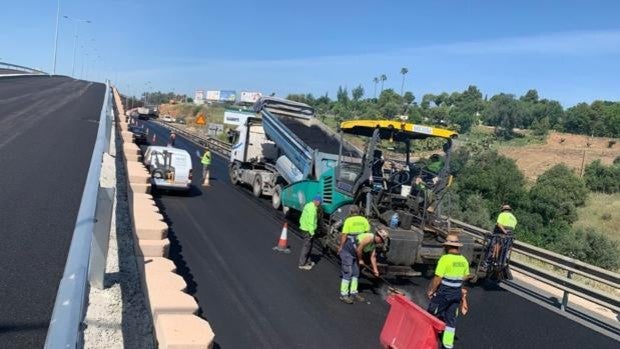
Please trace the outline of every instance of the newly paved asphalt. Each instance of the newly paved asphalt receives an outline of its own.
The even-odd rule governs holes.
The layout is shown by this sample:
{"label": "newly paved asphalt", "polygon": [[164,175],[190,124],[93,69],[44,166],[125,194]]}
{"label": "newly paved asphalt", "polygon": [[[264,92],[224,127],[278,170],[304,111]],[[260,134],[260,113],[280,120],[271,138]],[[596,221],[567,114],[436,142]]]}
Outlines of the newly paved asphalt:
{"label": "newly paved asphalt", "polygon": [[59,282],[61,278],[94,144],[104,93],[104,85],[58,77],[0,77],[0,234],[2,238],[0,245],[0,264],[2,268],[0,279],[0,348],[39,348],[43,346]]}
{"label": "newly paved asphalt", "polygon": [[[383,288],[363,280],[361,288],[370,304],[345,305],[338,300],[339,268],[336,261],[323,258],[311,272],[297,270],[297,259],[301,243],[296,234],[288,234],[292,251],[290,255],[276,253],[271,249],[277,242],[284,219],[280,213],[273,210],[267,200],[254,198],[248,189],[232,186],[228,179],[227,160],[216,155],[212,164],[211,187],[195,189],[189,196],[161,195],[159,199],[171,229],[171,255],[188,284],[190,293],[195,296],[201,308],[201,315],[209,321],[215,332],[217,345],[222,348],[378,348],[380,332],[389,308],[383,297]],[[501,289],[475,287],[470,292],[470,313],[461,319],[457,327],[457,348],[618,348],[617,342],[525,299]],[[423,294],[429,280],[417,278],[400,285],[413,300],[425,307],[427,302]],[[176,146],[188,150],[194,157],[195,182],[199,183],[201,170],[194,145],[178,136]],[[163,145],[169,132],[153,123],[146,123],[150,136],[156,131],[158,143]],[[292,231],[296,223],[290,222]]]}

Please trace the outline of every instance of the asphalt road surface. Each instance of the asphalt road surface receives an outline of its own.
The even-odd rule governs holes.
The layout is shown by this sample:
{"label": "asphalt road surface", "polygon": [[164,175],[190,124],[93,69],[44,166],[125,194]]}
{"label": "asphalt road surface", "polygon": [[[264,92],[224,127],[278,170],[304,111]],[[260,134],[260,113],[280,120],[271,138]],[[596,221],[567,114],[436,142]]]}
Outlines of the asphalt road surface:
{"label": "asphalt road surface", "polygon": [[[272,249],[278,239],[284,220],[282,214],[272,209],[268,200],[254,198],[246,188],[234,186],[228,181],[227,160],[215,155],[211,168],[211,187],[195,189],[189,196],[163,194],[158,197],[170,226],[171,255],[201,308],[201,315],[209,321],[216,334],[216,344],[221,348],[378,348],[380,332],[389,308],[384,299],[385,287],[362,280],[360,288],[369,303],[344,304],[339,301],[339,266],[335,260],[322,258],[311,272],[297,270],[297,260],[301,242],[297,235],[289,233],[290,255],[275,253]],[[458,348],[615,348],[617,342],[532,302],[499,288],[476,287],[470,290],[470,314],[458,320],[456,344]],[[426,308],[425,289],[429,280],[416,278],[400,285],[415,302]],[[175,146],[188,150],[194,157],[194,182],[200,183],[201,167],[195,153],[199,148],[178,136]],[[150,122],[145,124],[150,136],[157,132],[158,145],[164,144],[170,132]],[[289,222],[292,231],[297,223]]]}
{"label": "asphalt road surface", "polygon": [[0,247],[0,264],[3,268],[0,280],[0,348],[41,348],[44,343],[58,286],[62,275],[96,135],[104,94],[104,85],[62,77],[0,77],[0,233],[2,240]]}

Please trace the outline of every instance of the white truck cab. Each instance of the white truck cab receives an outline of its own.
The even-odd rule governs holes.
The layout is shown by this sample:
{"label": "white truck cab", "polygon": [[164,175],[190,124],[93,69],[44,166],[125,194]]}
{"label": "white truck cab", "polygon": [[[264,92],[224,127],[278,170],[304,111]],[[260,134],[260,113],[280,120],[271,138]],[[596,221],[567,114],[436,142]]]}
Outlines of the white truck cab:
{"label": "white truck cab", "polygon": [[151,183],[154,188],[161,189],[183,191],[189,191],[191,187],[192,173],[192,160],[190,154],[185,150],[173,147],[159,146],[149,146],[146,150],[143,161],[151,174]]}

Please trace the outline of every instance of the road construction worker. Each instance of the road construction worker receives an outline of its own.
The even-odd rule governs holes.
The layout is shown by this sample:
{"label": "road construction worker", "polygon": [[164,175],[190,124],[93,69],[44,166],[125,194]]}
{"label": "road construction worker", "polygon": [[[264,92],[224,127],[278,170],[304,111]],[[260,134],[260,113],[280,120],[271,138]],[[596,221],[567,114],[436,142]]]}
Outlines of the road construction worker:
{"label": "road construction worker", "polygon": [[175,146],[176,134],[173,132],[171,132],[169,137],[168,146],[172,146],[173,147]]}
{"label": "road construction worker", "polygon": [[445,322],[446,326],[442,336],[442,344],[444,348],[453,348],[454,342],[456,321],[460,310],[467,312],[466,292],[463,288],[463,283],[467,278],[469,274],[469,264],[465,257],[460,254],[459,249],[463,244],[459,242],[458,236],[452,234],[447,236],[446,240],[443,244],[445,253],[439,260],[435,271],[435,275],[431,282],[427,291],[427,295],[430,301],[427,311]]}
{"label": "road construction worker", "polygon": [[209,169],[211,162],[211,152],[207,148],[201,158],[201,163],[203,167],[203,173],[202,171],[203,179],[203,186],[209,186]]}
{"label": "road construction worker", "polygon": [[299,227],[303,234],[303,244],[300,252],[298,268],[302,270],[311,270],[316,263],[309,259],[313,245],[314,237],[318,224],[318,208],[322,201],[321,195],[316,195],[311,202],[307,203],[304,207],[299,222]]}
{"label": "road construction worker", "polygon": [[370,266],[375,277],[379,277],[379,272],[376,259],[376,246],[386,244],[389,237],[388,231],[384,229],[378,229],[375,234],[369,233],[363,233],[356,235],[357,250],[356,248],[357,258],[360,268],[366,267],[364,257],[369,255]]}
{"label": "road construction worker", "polygon": [[514,238],[513,232],[517,224],[517,218],[513,215],[511,205],[505,204],[501,206],[501,211],[497,219],[494,231],[495,242],[492,246],[492,259],[502,268],[506,266],[509,254]]}
{"label": "road construction worker", "polygon": [[371,228],[368,219],[360,214],[360,209],[356,206],[351,206],[349,217],[344,221],[339,247],[337,252],[341,260],[341,273],[340,300],[348,304],[352,304],[354,300],[362,302],[366,300],[358,294],[358,282],[360,270],[358,263],[359,263],[357,251],[357,235],[370,232]]}

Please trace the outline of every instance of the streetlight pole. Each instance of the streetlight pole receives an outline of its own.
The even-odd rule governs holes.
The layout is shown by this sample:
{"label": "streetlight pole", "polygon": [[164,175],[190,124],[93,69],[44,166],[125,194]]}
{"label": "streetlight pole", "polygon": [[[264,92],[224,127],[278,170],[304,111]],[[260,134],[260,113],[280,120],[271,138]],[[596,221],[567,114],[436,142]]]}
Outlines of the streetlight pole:
{"label": "streetlight pole", "polygon": [[58,35],[60,16],[60,11],[61,7],[60,0],[58,0],[57,7],[57,15],[56,19],[55,38],[54,43],[53,60],[53,64],[52,75],[55,75],[56,71],[57,55]]}
{"label": "streetlight pole", "polygon": [[71,20],[75,22],[75,34],[74,45],[73,56],[72,73],[72,77],[76,78],[75,77],[75,71],[76,55],[77,51],[78,35],[78,27],[80,22],[88,23],[92,23],[91,22],[90,20],[74,18],[65,15],[64,18]]}

